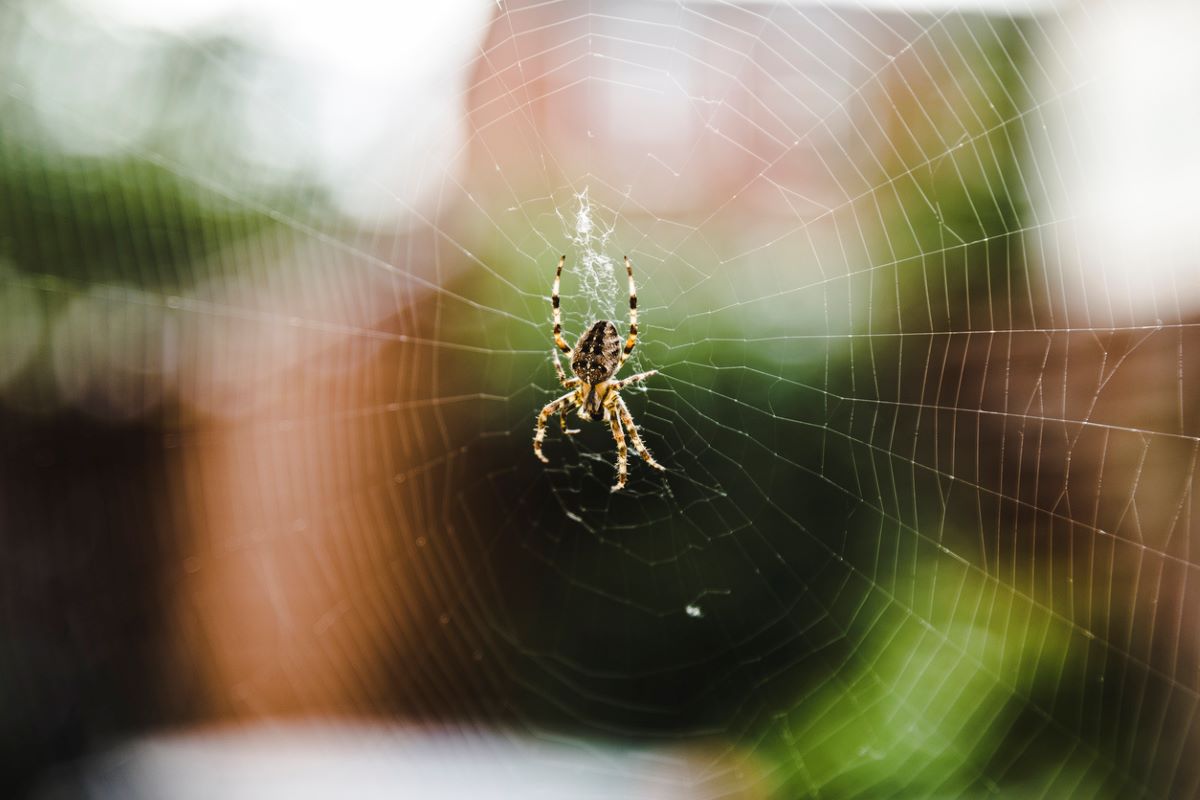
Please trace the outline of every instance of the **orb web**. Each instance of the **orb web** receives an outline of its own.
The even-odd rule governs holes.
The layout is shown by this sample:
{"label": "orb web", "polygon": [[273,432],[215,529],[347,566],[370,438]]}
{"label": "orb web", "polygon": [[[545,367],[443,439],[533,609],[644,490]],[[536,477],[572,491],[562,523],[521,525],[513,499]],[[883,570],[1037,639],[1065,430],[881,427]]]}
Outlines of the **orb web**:
{"label": "orb web", "polygon": [[[129,413],[173,401],[239,420],[245,433],[354,453],[322,464],[314,484],[338,546],[288,551],[321,578],[312,613],[336,647],[318,653],[372,714],[433,711],[542,739],[639,739],[713,745],[712,773],[690,777],[700,788],[733,761],[761,790],[788,796],[956,795],[1024,791],[1032,797],[1194,793],[1198,643],[1191,631],[1196,562],[1190,546],[1198,435],[1192,406],[1195,320],[1180,284],[1153,295],[1153,318],[1125,306],[1111,271],[1089,282],[1066,180],[1089,148],[1070,113],[1080,94],[1107,75],[1068,33],[1080,9],[1046,5],[906,10],[906,4],[549,3],[496,3],[470,55],[454,65],[457,146],[397,179],[357,173],[353,214],[322,190],[198,169],[196,158],[86,117],[90,133],[148,169],[142,180],[70,190],[115,205],[130,191],[168,215],[178,189],[214,210],[204,227],[158,241],[137,238],[106,274],[43,275],[18,251],[0,274],[5,299],[39,291],[59,357],[119,365],[70,396],[127,397],[130,378],[157,384]],[[668,472],[659,475],[630,453],[628,489],[612,494],[615,448],[607,426],[591,423],[569,438],[551,421],[544,468],[530,452],[535,412],[561,392],[550,364],[550,281],[563,252],[563,325],[569,342],[593,319],[626,319],[621,256],[630,255],[638,283],[641,339],[625,372],[659,370],[626,398],[644,440]],[[69,327],[125,303],[130,327],[181,343],[150,376],[84,352],[87,335]],[[234,378],[253,371],[269,377],[304,364],[321,373],[304,398],[245,409]],[[253,77],[192,30],[172,39],[239,94]],[[404,635],[370,634],[340,620],[344,604],[400,621]],[[312,121],[279,112],[277,135],[295,143]],[[275,336],[306,341],[289,363],[273,361]],[[22,192],[48,180],[38,161],[17,179]],[[350,360],[301,361],[335,341]],[[373,692],[403,673],[407,685],[385,704]],[[29,152],[19,131],[0,138],[11,155]],[[37,111],[37,99],[10,89],[9,104]],[[38,156],[57,170],[76,155]],[[340,437],[328,446],[309,422]],[[136,284],[137,295],[99,290]]]}

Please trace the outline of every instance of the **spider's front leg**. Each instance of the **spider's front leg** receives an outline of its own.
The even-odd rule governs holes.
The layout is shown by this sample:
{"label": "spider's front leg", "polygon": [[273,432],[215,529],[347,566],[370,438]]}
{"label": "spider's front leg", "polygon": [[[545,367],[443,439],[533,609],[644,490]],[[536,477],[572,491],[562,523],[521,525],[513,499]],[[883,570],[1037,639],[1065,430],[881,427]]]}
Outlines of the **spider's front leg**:
{"label": "spider's front leg", "polygon": [[629,258],[625,255],[624,262],[627,271],[629,288],[629,332],[618,364],[622,366],[636,345],[638,337],[638,302],[632,268]]}
{"label": "spider's front leg", "polygon": [[556,347],[564,353],[570,353],[571,349],[562,336],[560,301],[559,294],[562,270],[566,256],[562,255],[558,263],[552,289],[551,302],[552,306],[553,336]]}
{"label": "spider's front leg", "polygon": [[549,417],[567,405],[572,399],[574,395],[574,390],[545,405],[538,415],[535,427],[535,435],[533,441],[533,448],[535,456],[544,463],[549,463],[549,459],[542,454],[542,444],[545,436],[546,424]]}
{"label": "spider's front leg", "polygon": [[572,429],[568,427],[567,418],[568,408],[564,405],[560,410],[560,421],[562,432],[566,435],[574,435],[580,433],[580,429]]}

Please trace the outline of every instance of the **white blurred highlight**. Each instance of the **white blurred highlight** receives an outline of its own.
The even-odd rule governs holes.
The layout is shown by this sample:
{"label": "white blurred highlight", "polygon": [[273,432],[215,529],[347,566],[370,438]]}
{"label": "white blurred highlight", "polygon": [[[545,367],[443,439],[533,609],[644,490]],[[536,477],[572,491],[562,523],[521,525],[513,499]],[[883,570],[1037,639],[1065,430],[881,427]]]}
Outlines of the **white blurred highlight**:
{"label": "white blurred highlight", "polygon": [[1062,65],[1043,90],[1047,97],[1063,93],[1063,100],[1048,107],[1063,111],[1047,117],[1046,141],[1035,151],[1035,166],[1048,187],[1037,216],[1053,223],[1040,233],[1052,297],[1071,315],[1073,325],[1100,327],[1177,321],[1200,310],[1200,227],[1197,223],[1196,187],[1200,184],[1200,151],[1196,143],[1200,122],[1200,52],[1194,44],[1200,28],[1200,6],[1193,2],[1123,3],[1097,5],[1063,17],[1044,63]]}
{"label": "white blurred highlight", "polygon": [[341,798],[420,798],[424,800],[537,798],[680,800],[707,797],[766,797],[762,773],[746,755],[725,747],[719,752],[705,747],[641,749],[606,747],[597,743],[556,738],[552,742],[501,732],[302,726],[162,737],[131,743],[91,762],[78,779],[80,785],[52,781],[34,796],[46,799],[86,792],[89,798],[170,797],[179,800],[219,798],[242,800]]}
{"label": "white blurred highlight", "polygon": [[[34,9],[32,31],[20,41],[15,56],[46,134],[51,135],[66,152],[105,156],[141,147],[162,148],[161,127],[185,124],[195,132],[179,145],[188,167],[246,191],[273,186],[282,177],[313,173],[332,196],[340,211],[368,224],[393,225],[446,179],[452,156],[468,139],[462,104],[468,75],[493,7],[482,0],[449,0],[427,4],[381,3],[357,0],[328,4],[260,0],[252,3],[188,0],[166,3],[143,0],[76,0],[70,8],[53,5]],[[160,76],[162,47],[173,43],[194,49],[227,85],[232,97],[212,96],[217,127],[212,118],[174,119],[170,93],[159,101],[151,92]],[[226,63],[214,44],[227,36],[247,46],[254,59]]]}

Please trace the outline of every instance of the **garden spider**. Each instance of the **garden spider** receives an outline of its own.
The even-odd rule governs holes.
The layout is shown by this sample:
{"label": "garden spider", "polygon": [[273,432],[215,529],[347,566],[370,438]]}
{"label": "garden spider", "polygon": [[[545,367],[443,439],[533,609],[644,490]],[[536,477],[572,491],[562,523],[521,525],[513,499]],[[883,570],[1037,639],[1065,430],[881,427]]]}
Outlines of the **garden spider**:
{"label": "garden spider", "polygon": [[619,395],[619,389],[657,374],[657,370],[642,372],[620,380],[612,380],[637,344],[637,299],[631,264],[627,256],[624,260],[629,280],[630,302],[630,324],[628,336],[622,350],[615,323],[604,320],[596,321],[580,337],[573,350],[562,338],[559,290],[562,270],[566,256],[562,255],[558,264],[551,297],[554,343],[558,350],[571,354],[571,367],[574,377],[567,378],[556,350],[553,354],[556,372],[561,385],[571,391],[544,406],[537,417],[533,447],[536,457],[544,463],[550,463],[541,451],[548,418],[558,411],[564,434],[574,434],[580,431],[567,428],[566,415],[570,407],[578,407],[578,415],[585,420],[595,419],[598,415],[609,423],[617,448],[617,483],[612,488],[613,492],[621,490],[627,482],[627,448],[622,425],[627,430],[638,453],[652,468],[665,471],[664,467],[654,460],[644,445],[625,402]]}

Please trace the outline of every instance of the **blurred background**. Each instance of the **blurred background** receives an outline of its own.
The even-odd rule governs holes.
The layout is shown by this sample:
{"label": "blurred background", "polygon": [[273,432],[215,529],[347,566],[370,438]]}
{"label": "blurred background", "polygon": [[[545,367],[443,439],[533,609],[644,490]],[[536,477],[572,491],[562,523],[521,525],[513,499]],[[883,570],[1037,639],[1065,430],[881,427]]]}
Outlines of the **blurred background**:
{"label": "blurred background", "polygon": [[[301,4],[272,0],[12,0],[0,6],[0,787],[12,797],[1188,797],[1200,794],[1200,555],[1193,555],[1200,451],[1200,150],[1200,8],[1184,0],[773,2],[586,0]],[[636,266],[642,338],[626,370],[660,373],[624,395],[664,474],[631,459],[629,488],[613,495],[615,446],[604,424],[567,438],[551,424],[543,467],[530,452],[535,412],[560,393],[552,367],[549,285],[562,252],[564,328],[572,341],[594,319],[625,319],[621,256]]]}

